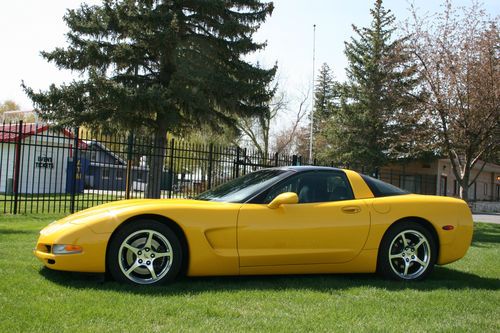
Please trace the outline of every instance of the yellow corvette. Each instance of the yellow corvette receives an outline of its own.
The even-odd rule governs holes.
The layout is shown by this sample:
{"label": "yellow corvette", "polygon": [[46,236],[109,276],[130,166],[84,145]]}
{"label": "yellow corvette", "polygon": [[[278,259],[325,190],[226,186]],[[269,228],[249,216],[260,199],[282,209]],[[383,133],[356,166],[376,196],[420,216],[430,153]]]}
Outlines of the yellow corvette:
{"label": "yellow corvette", "polygon": [[350,170],[315,167],[286,167],[260,170],[231,181],[221,186],[203,193],[194,199],[125,200],[102,205],[82,211],[52,223],[41,231],[34,253],[49,269],[85,272],[109,272],[116,280],[138,284],[157,284],[173,280],[180,272],[192,276],[274,274],[353,273],[377,272],[389,278],[403,280],[416,280],[425,278],[436,264],[443,265],[462,258],[470,245],[473,231],[472,217],[466,202],[453,198],[410,194],[394,186]]}

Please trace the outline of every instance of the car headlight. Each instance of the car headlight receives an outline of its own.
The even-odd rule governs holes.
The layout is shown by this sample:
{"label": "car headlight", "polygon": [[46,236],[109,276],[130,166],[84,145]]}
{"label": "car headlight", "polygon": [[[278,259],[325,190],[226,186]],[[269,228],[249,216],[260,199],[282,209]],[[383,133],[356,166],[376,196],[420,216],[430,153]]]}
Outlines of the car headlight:
{"label": "car headlight", "polygon": [[81,253],[82,251],[83,250],[81,246],[76,245],[64,244],[54,244],[52,250],[53,254],[70,254]]}

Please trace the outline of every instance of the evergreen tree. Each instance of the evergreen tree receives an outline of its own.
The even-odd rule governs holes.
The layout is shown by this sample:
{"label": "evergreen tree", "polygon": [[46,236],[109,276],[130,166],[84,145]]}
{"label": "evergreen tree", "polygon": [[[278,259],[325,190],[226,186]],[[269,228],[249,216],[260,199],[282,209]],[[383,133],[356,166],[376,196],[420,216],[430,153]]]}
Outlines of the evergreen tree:
{"label": "evergreen tree", "polygon": [[272,12],[274,4],[253,0],[135,0],[104,0],[101,5],[91,6],[84,4],[78,9],[68,11],[64,18],[70,30],[67,36],[69,44],[68,48],[57,48],[50,52],[42,52],[42,56],[59,67],[80,73],[83,79],[59,86],[51,85],[48,91],[36,92],[25,86],[25,90],[43,116],[62,125],[85,125],[93,127],[149,128],[154,136],[155,148],[149,162],[147,197],[160,197],[160,176],[163,170],[167,131],[180,134],[205,124],[218,128],[220,124],[235,127],[235,116],[252,116],[267,112],[267,102],[273,93],[264,88],[273,79],[275,68],[263,69],[244,60],[244,56],[266,46],[252,40],[253,34]]}
{"label": "evergreen tree", "polygon": [[315,156],[320,162],[324,162],[324,158],[328,153],[331,148],[325,136],[325,132],[328,122],[332,122],[332,117],[334,117],[339,105],[338,99],[339,99],[338,83],[334,80],[334,76],[330,68],[326,62],[321,67],[315,83],[314,102],[313,143],[313,152]]}
{"label": "evergreen tree", "polygon": [[364,165],[368,173],[372,172],[378,167],[387,163],[388,159],[399,154],[401,130],[408,130],[402,123],[417,124],[413,112],[415,108],[418,80],[416,76],[416,67],[411,65],[409,53],[405,48],[406,38],[393,38],[395,17],[382,6],[382,0],[376,0],[374,8],[370,10],[372,21],[370,27],[360,28],[353,25],[353,29],[356,34],[346,45],[345,53],[349,63],[347,70],[348,82],[342,89],[342,99],[339,116],[329,126],[329,137],[332,144],[332,159]]}
{"label": "evergreen tree", "polygon": [[332,114],[336,101],[337,94],[336,93],[336,84],[334,80],[333,74],[326,62],[321,67],[315,84],[314,101],[314,121],[313,125],[314,129],[314,134],[317,134],[321,129],[323,124]]}

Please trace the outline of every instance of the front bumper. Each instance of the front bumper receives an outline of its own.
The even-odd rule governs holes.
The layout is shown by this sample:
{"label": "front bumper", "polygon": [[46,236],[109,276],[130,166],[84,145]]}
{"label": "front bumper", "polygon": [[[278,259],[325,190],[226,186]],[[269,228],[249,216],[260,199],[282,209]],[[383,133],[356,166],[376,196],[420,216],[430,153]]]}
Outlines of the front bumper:
{"label": "front bumper", "polygon": [[[56,270],[82,272],[102,273],[105,272],[106,253],[106,246],[111,234],[97,234],[87,227],[67,223],[63,225],[49,226],[41,231],[40,235],[33,253],[46,267]],[[65,244],[80,245],[83,249],[82,253],[68,254],[52,254],[53,244]]]}

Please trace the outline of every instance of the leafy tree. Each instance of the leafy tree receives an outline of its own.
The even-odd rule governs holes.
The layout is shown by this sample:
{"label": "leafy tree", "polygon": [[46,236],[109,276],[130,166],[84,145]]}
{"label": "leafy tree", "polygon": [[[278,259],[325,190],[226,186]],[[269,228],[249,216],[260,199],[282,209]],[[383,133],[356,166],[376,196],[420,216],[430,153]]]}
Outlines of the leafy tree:
{"label": "leafy tree", "polygon": [[[275,153],[280,154],[297,154],[302,156],[306,156],[309,148],[309,126],[303,126],[302,121],[305,117],[307,113],[307,103],[309,100],[309,91],[299,91],[299,95],[293,102],[294,106],[291,107],[287,106],[283,107],[289,111],[290,120],[281,121],[282,129],[273,135],[273,142],[272,146]],[[301,153],[307,153],[304,155]]]}
{"label": "leafy tree", "polygon": [[18,104],[11,100],[5,100],[4,102],[0,103],[0,116],[4,121],[7,119],[4,119],[4,113],[7,111],[16,111],[20,110],[20,106]]}
{"label": "leafy tree", "polygon": [[272,12],[274,4],[253,0],[137,0],[104,0],[101,5],[91,6],[84,4],[78,9],[68,11],[64,18],[71,31],[67,34],[69,46],[42,53],[44,58],[62,68],[79,72],[83,79],[59,86],[51,85],[47,91],[36,92],[25,86],[25,90],[45,118],[56,121],[62,125],[84,125],[96,127],[148,128],[154,136],[155,149],[149,161],[149,176],[146,197],[160,197],[160,178],[164,163],[167,130],[178,135],[198,128],[202,124],[207,124],[216,129],[222,125],[235,127],[235,116],[254,116],[268,111],[266,102],[271,96],[264,87],[273,79],[275,68],[263,69],[244,60],[245,55],[263,48],[265,44],[252,41],[253,34]]}
{"label": "leafy tree", "polygon": [[500,142],[500,68],[499,64],[500,52],[500,36],[498,28],[498,17],[493,19],[487,16],[478,2],[474,1],[470,7],[463,7],[459,12],[454,8],[451,1],[445,1],[444,11],[430,17],[421,16],[415,8],[412,9],[413,21],[407,25],[412,36],[411,43],[413,52],[427,97],[424,105],[427,116],[435,126],[439,151],[450,159],[453,172],[460,186],[461,199],[468,200],[468,190],[481,172],[473,173],[474,166],[479,165],[481,170],[489,160],[498,162]]}
{"label": "leafy tree", "polygon": [[6,111],[13,111],[20,110],[20,106],[18,104],[11,100],[5,100],[4,102],[0,104],[0,114],[2,114]]}
{"label": "leafy tree", "polygon": [[272,82],[269,88],[273,93],[273,98],[268,103],[268,110],[262,114],[252,117],[239,117],[237,126],[242,134],[242,138],[241,139],[250,141],[253,147],[255,147],[260,158],[264,160],[269,157],[271,134],[271,127],[279,115],[286,111],[288,104],[287,98],[285,92],[281,90],[278,90],[278,82]]}
{"label": "leafy tree", "polygon": [[349,62],[347,70],[348,82],[340,88],[342,95],[338,117],[335,117],[329,125],[327,136],[331,145],[331,161],[348,162],[364,165],[368,172],[373,172],[376,168],[385,164],[392,157],[397,157],[401,152],[397,151],[401,133],[397,124],[409,123],[416,128],[420,125],[418,119],[404,119],[414,117],[412,112],[415,109],[418,79],[416,75],[416,66],[412,65],[410,54],[406,48],[406,38],[394,38],[395,26],[395,16],[382,6],[382,0],[376,0],[374,6],[370,11],[372,18],[371,27],[359,28],[353,25],[356,36],[346,43],[345,53]]}
{"label": "leafy tree", "polygon": [[0,103],[0,121],[7,122],[16,122],[21,120],[25,123],[32,123],[36,121],[36,116],[34,111],[27,111],[12,113],[5,113],[11,111],[20,111],[21,109],[19,105],[15,101],[11,100],[6,100],[2,103]]}

